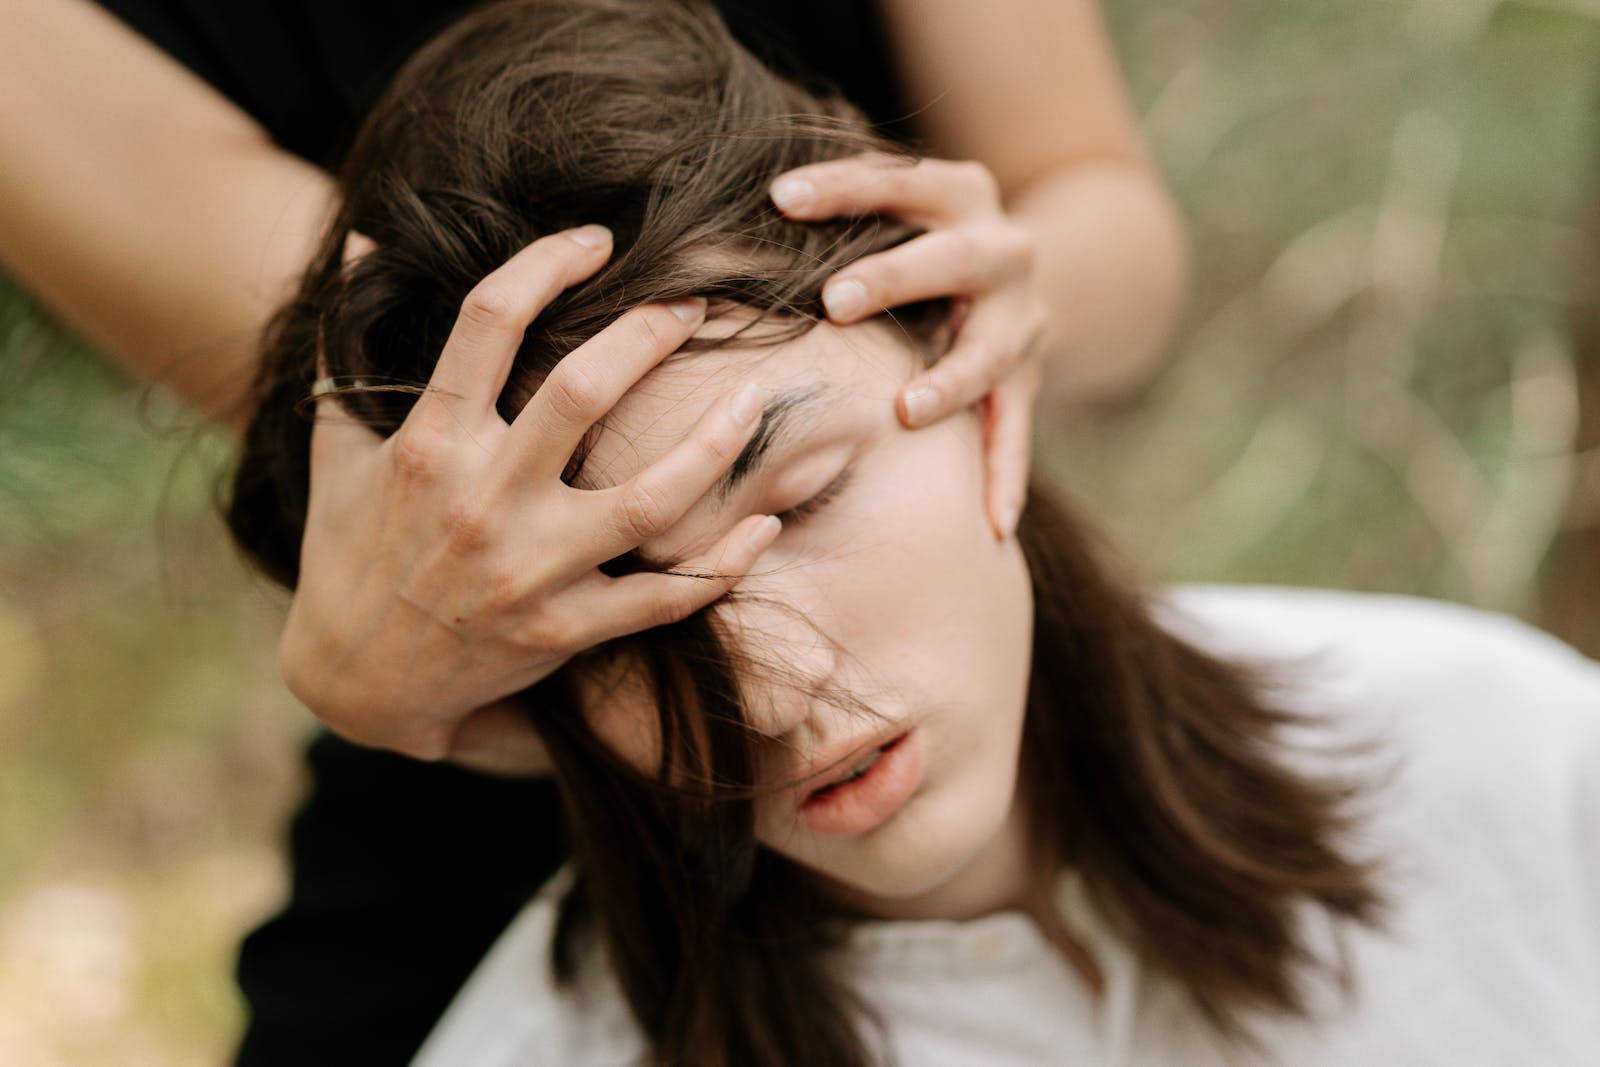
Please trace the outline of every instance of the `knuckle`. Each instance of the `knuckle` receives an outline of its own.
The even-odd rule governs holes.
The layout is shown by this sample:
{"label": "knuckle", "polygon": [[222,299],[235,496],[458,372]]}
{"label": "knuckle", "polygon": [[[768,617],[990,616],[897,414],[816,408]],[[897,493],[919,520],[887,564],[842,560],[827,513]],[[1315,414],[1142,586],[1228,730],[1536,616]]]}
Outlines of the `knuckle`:
{"label": "knuckle", "polygon": [[673,598],[665,598],[649,606],[644,621],[646,629],[653,629],[672,625],[682,621],[691,614],[693,609],[686,602]]}
{"label": "knuckle", "polygon": [[541,657],[564,655],[582,650],[582,629],[577,620],[570,617],[549,612],[540,614],[518,630],[514,639],[516,644],[527,653]]}
{"label": "knuckle", "polygon": [[477,500],[457,501],[447,509],[441,521],[447,545],[452,554],[459,556],[468,556],[480,553],[493,542],[494,530],[489,509]]}
{"label": "knuckle", "polygon": [[676,341],[670,324],[678,321],[669,310],[662,308],[639,309],[633,317],[632,329],[634,342],[643,349],[653,351],[676,347]]}
{"label": "knuckle", "polygon": [[680,587],[651,600],[646,608],[643,620],[649,628],[666,626],[683,621],[699,607],[704,580],[681,576],[676,584]]}
{"label": "knuckle", "polygon": [[462,319],[471,324],[491,329],[505,328],[514,324],[516,313],[516,300],[500,281],[490,279],[480,283],[471,290],[463,301],[460,314]]}
{"label": "knuckle", "polygon": [[745,436],[741,433],[737,437],[731,436],[725,428],[722,432],[713,432],[703,435],[699,441],[699,446],[705,460],[713,467],[720,469],[729,466],[742,450],[745,442]]}
{"label": "knuckle", "polygon": [[425,484],[433,481],[443,466],[448,446],[441,431],[432,420],[408,421],[393,438],[392,459],[394,471],[402,481]]}
{"label": "knuckle", "polygon": [[523,575],[521,568],[507,563],[497,563],[484,568],[473,583],[476,588],[476,598],[482,615],[492,616],[515,610],[522,603]]}
{"label": "knuckle", "polygon": [[648,482],[637,482],[623,495],[620,518],[624,532],[641,540],[654,535],[667,525],[670,512],[666,502],[659,490]]}
{"label": "knuckle", "polygon": [[603,392],[589,371],[580,364],[569,361],[558,366],[545,383],[551,407],[560,419],[575,422],[591,422],[603,414]]}

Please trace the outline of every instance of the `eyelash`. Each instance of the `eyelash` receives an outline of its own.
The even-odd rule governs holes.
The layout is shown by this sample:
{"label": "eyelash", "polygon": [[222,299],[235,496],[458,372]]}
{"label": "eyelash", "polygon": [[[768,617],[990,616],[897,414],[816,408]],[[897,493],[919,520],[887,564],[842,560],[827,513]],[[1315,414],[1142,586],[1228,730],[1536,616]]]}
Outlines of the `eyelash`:
{"label": "eyelash", "polygon": [[777,516],[785,528],[800,525],[833,502],[844,490],[848,485],[853,472],[851,467],[846,467],[826,486],[814,495]]}

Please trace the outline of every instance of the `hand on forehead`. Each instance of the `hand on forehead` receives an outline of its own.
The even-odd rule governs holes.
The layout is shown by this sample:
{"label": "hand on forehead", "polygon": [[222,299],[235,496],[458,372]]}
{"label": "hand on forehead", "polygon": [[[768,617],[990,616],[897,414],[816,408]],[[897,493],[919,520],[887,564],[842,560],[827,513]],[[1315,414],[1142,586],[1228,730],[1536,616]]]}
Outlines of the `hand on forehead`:
{"label": "hand on forehead", "polygon": [[[909,343],[896,335],[892,325],[876,321],[842,328],[824,322],[781,344],[761,341],[766,324],[754,325],[749,343],[738,339],[721,348],[684,351],[666,360],[632,387],[591,436],[576,484],[584,488],[605,488],[620,483],[649,465],[685,438],[718,401],[747,383],[761,390],[762,422],[728,473],[676,528],[658,541],[682,544],[675,535],[773,477],[815,449],[896,429],[892,400],[916,367]],[[697,337],[727,337],[750,320],[732,313],[709,321]]]}

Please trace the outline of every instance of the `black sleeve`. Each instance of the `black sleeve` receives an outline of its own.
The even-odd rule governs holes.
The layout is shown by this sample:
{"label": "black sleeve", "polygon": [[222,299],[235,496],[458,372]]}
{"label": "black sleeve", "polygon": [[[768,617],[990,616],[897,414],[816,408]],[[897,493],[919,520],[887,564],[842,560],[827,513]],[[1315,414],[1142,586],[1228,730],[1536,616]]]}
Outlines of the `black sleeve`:
{"label": "black sleeve", "polygon": [[103,6],[212,85],[262,124],[279,144],[314,162],[331,166],[386,83],[409,54],[473,3],[456,0],[201,0],[97,0]]}
{"label": "black sleeve", "polygon": [[239,1067],[396,1067],[408,1063],[455,993],[504,927],[563,861],[567,852],[554,783],[495,779],[356,746],[324,733],[309,748],[311,789],[291,832],[292,895],[287,909],[248,937],[239,956],[238,980],[251,1012],[237,1061]]}
{"label": "black sleeve", "polygon": [[[373,102],[408,55],[476,3],[467,0],[132,0],[97,1],[200,76],[261,123],[279,144],[312,161],[332,168]],[[894,70],[877,4],[856,0],[815,0],[805,5],[767,0],[724,0],[719,4],[732,32],[771,66],[810,86],[835,88],[858,105],[891,136],[906,136],[908,114]]]}

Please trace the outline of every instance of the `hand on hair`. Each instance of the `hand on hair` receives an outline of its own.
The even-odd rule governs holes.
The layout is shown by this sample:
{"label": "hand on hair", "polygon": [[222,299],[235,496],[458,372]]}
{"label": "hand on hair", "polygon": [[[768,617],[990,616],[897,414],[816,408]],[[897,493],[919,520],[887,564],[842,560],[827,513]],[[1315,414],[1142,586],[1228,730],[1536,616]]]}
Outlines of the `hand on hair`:
{"label": "hand on hair", "polygon": [[[684,342],[704,320],[703,299],[634,308],[564,358],[511,423],[495,407],[526,328],[559,292],[596,272],[610,254],[610,234],[597,226],[540,238],[483,280],[467,297],[426,389],[397,432],[385,439],[347,413],[337,399],[340,381],[321,391],[311,445],[311,483],[299,582],[278,656],[289,689],[333,730],[352,740],[426,759],[451,758],[483,770],[532,773],[543,769],[543,748],[527,719],[502,700],[549,675],[575,654],[611,639],[680,619],[727,593],[774,539],[779,524],[769,516],[747,517],[682,572],[607,577],[597,567],[669,527],[712,487],[755,429],[763,398],[746,385],[713,407],[683,442],[641,473],[613,488],[585,492],[562,483],[562,471],[582,437],[638,379]],[[354,235],[346,250],[347,262],[372,246]]]}
{"label": "hand on hair", "polygon": [[1013,534],[1025,497],[1030,456],[1032,409],[1042,375],[1035,350],[1048,310],[1035,280],[1033,235],[1005,215],[996,179],[983,164],[928,159],[913,163],[880,154],[868,154],[789,170],[771,185],[772,200],[789,217],[803,221],[875,213],[889,214],[927,229],[926,233],[895,248],[862,259],[838,272],[824,287],[823,300],[831,322],[853,323],[899,305],[940,297],[957,298],[956,334],[949,351],[931,368],[908,383],[897,399],[898,416],[907,428],[920,428],[979,402],[984,402],[987,461],[986,508],[998,538]]}

